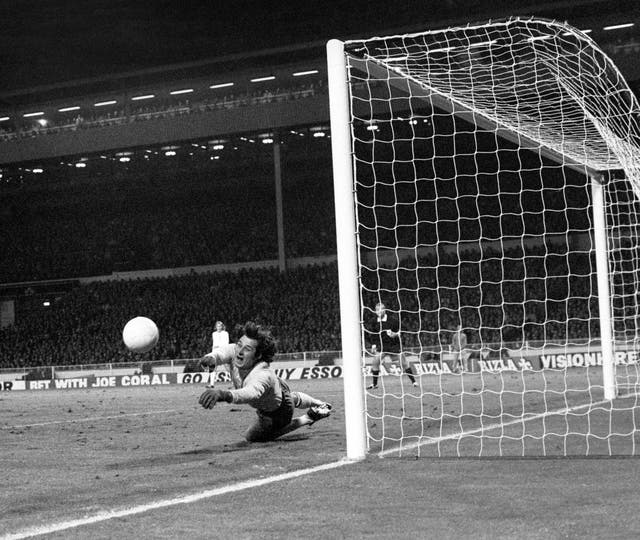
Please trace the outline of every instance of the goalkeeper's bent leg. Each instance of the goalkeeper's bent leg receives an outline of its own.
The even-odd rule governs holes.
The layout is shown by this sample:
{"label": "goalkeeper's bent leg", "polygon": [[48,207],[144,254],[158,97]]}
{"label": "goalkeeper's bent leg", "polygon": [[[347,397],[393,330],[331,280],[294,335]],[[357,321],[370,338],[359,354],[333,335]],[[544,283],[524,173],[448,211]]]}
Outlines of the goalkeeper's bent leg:
{"label": "goalkeeper's bent leg", "polygon": [[331,414],[332,406],[325,402],[321,402],[321,405],[314,406],[309,409],[307,413],[299,417],[295,418],[286,426],[274,434],[274,437],[277,438],[293,431],[303,426],[310,425],[321,419],[326,418]]}
{"label": "goalkeeper's bent leg", "polygon": [[253,424],[245,433],[245,439],[249,442],[265,442],[272,441],[303,426],[313,423],[309,417],[305,414],[298,418],[294,418],[288,425],[278,429],[273,429],[273,426],[259,421]]}
{"label": "goalkeeper's bent leg", "polygon": [[[327,403],[302,392],[291,391],[286,381],[281,381],[283,399],[279,408],[275,411],[271,412],[257,411],[257,418],[253,425],[245,432],[245,439],[249,442],[266,442],[276,439],[301,427],[312,424],[319,419],[328,416],[332,407]],[[292,418],[294,408],[309,408],[308,413],[296,418]],[[313,408],[320,408],[320,411],[312,411]]]}
{"label": "goalkeeper's bent leg", "polygon": [[272,424],[259,421],[255,423],[249,428],[245,434],[245,439],[249,442],[266,442],[271,441],[298,429],[304,426],[313,424],[316,420],[312,419],[308,414],[304,414],[299,417],[292,419],[290,423],[279,429],[274,430]]}
{"label": "goalkeeper's bent leg", "polygon": [[288,425],[273,433],[273,440],[298,429],[301,427],[312,424],[314,422],[307,416],[309,415],[305,414],[293,419]]}

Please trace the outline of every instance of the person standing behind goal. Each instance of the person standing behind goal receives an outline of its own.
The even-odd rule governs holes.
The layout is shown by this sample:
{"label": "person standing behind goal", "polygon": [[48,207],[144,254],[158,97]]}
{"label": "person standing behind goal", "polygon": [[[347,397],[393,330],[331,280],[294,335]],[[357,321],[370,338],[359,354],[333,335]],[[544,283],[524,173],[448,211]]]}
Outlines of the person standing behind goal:
{"label": "person standing behind goal", "polygon": [[215,325],[215,329],[212,335],[212,351],[219,347],[225,346],[229,344],[229,335],[222,321],[216,321]]}
{"label": "person standing behind goal", "polygon": [[467,344],[467,337],[462,328],[462,324],[458,324],[452,338],[452,351],[454,354],[453,367],[452,371],[457,372],[455,373],[469,371],[469,366],[465,366],[465,360]]}
{"label": "person standing behind goal", "polygon": [[387,313],[385,305],[381,302],[375,305],[376,321],[372,330],[369,334],[371,343],[371,353],[373,354],[372,371],[373,382],[366,389],[377,389],[381,363],[385,364],[397,360],[403,370],[407,375],[414,387],[418,385],[402,349],[401,335],[398,320],[394,315]]}
{"label": "person standing behind goal", "polygon": [[[216,321],[214,330],[212,333],[212,352],[219,348],[229,346],[229,334],[226,330],[225,324],[221,321]],[[210,381],[213,385],[216,382],[218,369],[214,366],[210,371]],[[230,372],[223,367],[224,368],[220,368],[228,373]]]}

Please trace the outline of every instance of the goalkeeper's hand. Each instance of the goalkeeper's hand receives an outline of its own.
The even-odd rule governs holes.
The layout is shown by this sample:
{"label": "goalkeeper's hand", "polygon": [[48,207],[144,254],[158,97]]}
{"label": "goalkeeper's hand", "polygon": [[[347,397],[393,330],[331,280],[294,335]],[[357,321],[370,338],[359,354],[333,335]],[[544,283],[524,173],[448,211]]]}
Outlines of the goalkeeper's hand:
{"label": "goalkeeper's hand", "polygon": [[225,401],[231,403],[233,398],[231,392],[228,390],[213,388],[209,388],[201,394],[199,399],[199,403],[203,408],[208,409],[213,408],[218,401]]}

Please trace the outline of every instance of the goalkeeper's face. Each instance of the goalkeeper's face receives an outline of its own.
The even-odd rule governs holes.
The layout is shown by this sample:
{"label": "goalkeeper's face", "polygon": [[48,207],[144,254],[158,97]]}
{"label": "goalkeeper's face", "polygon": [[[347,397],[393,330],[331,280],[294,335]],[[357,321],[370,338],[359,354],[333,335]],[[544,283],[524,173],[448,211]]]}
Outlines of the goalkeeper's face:
{"label": "goalkeeper's face", "polygon": [[240,369],[251,369],[259,359],[256,354],[257,353],[258,341],[243,335],[236,344],[235,348],[234,365]]}

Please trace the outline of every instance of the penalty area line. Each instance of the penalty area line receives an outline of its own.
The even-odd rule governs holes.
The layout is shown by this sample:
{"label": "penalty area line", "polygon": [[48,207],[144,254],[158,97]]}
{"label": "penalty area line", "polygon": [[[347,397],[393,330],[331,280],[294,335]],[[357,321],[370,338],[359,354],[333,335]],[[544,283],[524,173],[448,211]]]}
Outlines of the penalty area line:
{"label": "penalty area line", "polygon": [[222,495],[259,487],[265,485],[297,478],[318,472],[325,471],[356,463],[356,461],[345,459],[313,467],[293,471],[269,477],[245,481],[189,495],[157,501],[145,504],[122,509],[100,512],[90,516],[31,528],[1,536],[0,540],[19,540],[93,524],[178,505],[192,503]]}

